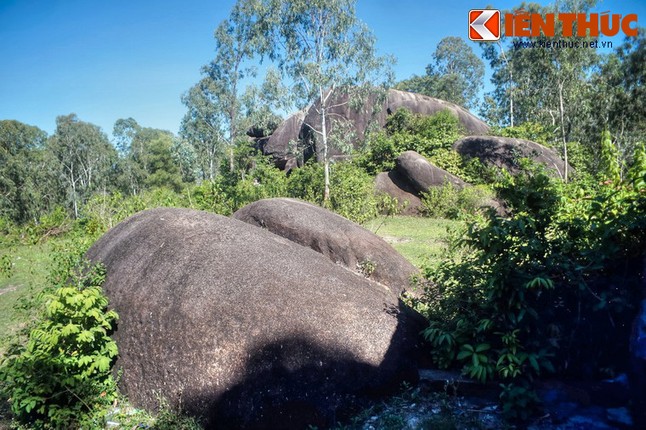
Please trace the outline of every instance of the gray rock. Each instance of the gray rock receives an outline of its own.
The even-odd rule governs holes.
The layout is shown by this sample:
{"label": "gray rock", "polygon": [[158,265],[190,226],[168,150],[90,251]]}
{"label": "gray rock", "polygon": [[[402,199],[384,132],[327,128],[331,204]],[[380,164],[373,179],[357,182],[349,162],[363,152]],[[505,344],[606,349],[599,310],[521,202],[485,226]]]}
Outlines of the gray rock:
{"label": "gray rock", "polygon": [[384,285],[392,292],[397,295],[409,289],[411,276],[419,273],[416,268],[380,237],[360,226],[328,210],[300,200],[285,198],[274,198],[254,202],[242,208],[233,214],[234,218],[256,226],[265,228],[271,232],[323,254],[332,261]]}
{"label": "gray rock", "polygon": [[[369,94],[360,106],[350,103],[349,96],[341,90],[336,90],[334,94],[330,95],[326,129],[329,134],[340,133],[356,147],[371,128],[380,129],[385,126],[388,116],[401,108],[406,108],[415,113],[426,115],[432,115],[444,110],[448,110],[458,117],[465,133],[472,135],[486,134],[490,128],[482,121],[458,105],[438,99],[422,95],[390,89],[382,97],[376,93]],[[320,101],[316,100],[304,113],[299,113],[287,119],[274,133],[262,149],[265,155],[272,155],[277,161],[279,167],[284,166],[288,157],[288,145],[291,140],[300,140],[305,149],[303,156],[305,161],[315,155],[321,160],[322,150],[317,134],[311,129],[322,130],[320,111]],[[331,159],[346,158],[344,148],[339,148],[330,143],[328,149]]]}
{"label": "gray rock", "polygon": [[299,142],[302,127],[305,116],[305,111],[299,111],[288,118],[275,130],[269,138],[259,146],[263,154],[271,156],[275,160],[278,167],[285,170],[295,167],[297,161],[292,153],[294,149],[290,148],[290,142],[295,143]]}
{"label": "gray rock", "polygon": [[187,413],[202,417],[207,428],[300,428],[329,425],[343,406],[351,405],[354,398],[381,393],[397,387],[403,379],[415,380],[417,373],[414,361],[419,331],[424,326],[419,316],[401,305],[394,294],[382,286],[341,267],[320,254],[267,231],[239,221],[206,212],[169,208],[144,211],[115,226],[89,249],[87,257],[106,266],[108,275],[103,288],[120,317],[114,336],[120,351],[115,369],[123,369],[119,385],[135,406],[156,409],[161,396],[176,408],[180,403]]}
{"label": "gray rock", "polygon": [[411,184],[418,193],[423,193],[428,191],[430,187],[438,186],[442,186],[447,182],[456,188],[460,189],[469,185],[456,176],[430,163],[426,158],[414,151],[406,151],[396,158],[396,171]]}
{"label": "gray rock", "polygon": [[[564,177],[565,169],[565,163],[556,152],[535,142],[520,139],[490,136],[469,136],[454,143],[453,147],[461,156],[471,158],[478,158],[483,164],[507,169],[511,173],[519,172],[519,158],[529,158],[543,165],[560,177]],[[568,166],[568,174],[574,173],[572,167]]]}
{"label": "gray rock", "polygon": [[397,171],[383,172],[378,174],[375,179],[375,190],[380,193],[383,193],[397,200],[403,215],[417,215],[421,214],[422,208],[422,202],[413,186]]}

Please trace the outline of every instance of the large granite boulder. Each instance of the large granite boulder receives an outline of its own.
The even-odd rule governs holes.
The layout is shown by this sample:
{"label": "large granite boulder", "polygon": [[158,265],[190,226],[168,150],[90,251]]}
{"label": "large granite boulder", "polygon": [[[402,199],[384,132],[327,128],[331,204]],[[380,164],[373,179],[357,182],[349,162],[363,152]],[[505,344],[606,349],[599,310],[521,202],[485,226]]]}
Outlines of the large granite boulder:
{"label": "large granite boulder", "polygon": [[382,172],[377,175],[375,179],[375,190],[379,193],[383,193],[396,200],[402,215],[419,215],[422,211],[422,202],[417,192],[410,182],[397,171],[394,170],[389,172]]}
{"label": "large granite boulder", "polygon": [[321,254],[258,227],[207,212],[168,208],[143,211],[118,224],[93,245],[86,257],[107,267],[104,289],[120,318],[114,335],[120,354],[115,367],[121,370],[120,388],[136,406],[155,409],[163,397],[172,407],[181,404],[185,412],[202,418],[206,428],[305,428],[309,425],[326,426],[354,399],[384,392],[417,375],[414,359],[419,330],[424,326],[418,315],[403,306],[390,290],[336,264]]}
{"label": "large granite boulder", "polygon": [[234,218],[259,227],[265,228],[273,233],[310,248],[324,255],[333,262],[384,285],[395,294],[398,295],[410,288],[410,280],[413,275],[418,274],[418,270],[385,241],[368,230],[328,210],[300,200],[285,198],[274,198],[254,202],[242,208],[233,214]]}
{"label": "large granite boulder", "polygon": [[[432,115],[446,109],[457,116],[465,132],[470,135],[486,134],[490,129],[485,123],[458,105],[428,96],[391,89],[381,95],[376,91],[364,97],[364,103],[354,103],[343,89],[337,89],[334,93],[326,95],[329,107],[325,130],[330,134],[341,134],[356,146],[371,128],[380,129],[385,126],[388,116],[401,108],[405,108],[414,113],[425,115]],[[304,161],[315,155],[320,159],[322,150],[317,133],[312,130],[322,130],[320,111],[321,107],[320,100],[316,100],[305,112],[301,112],[287,119],[261,147],[264,154],[273,156],[279,167],[289,163],[288,148],[290,140],[298,140],[305,148]],[[330,143],[328,149],[330,158],[343,158],[344,151]]]}
{"label": "large granite boulder", "polygon": [[[293,154],[294,148],[289,147],[299,142],[301,130],[305,116],[305,111],[299,111],[286,119],[272,134],[269,138],[262,142],[261,149],[264,154],[270,156],[275,160],[278,167],[284,170],[289,170],[297,165],[297,161]],[[306,155],[312,156],[306,150]]]}
{"label": "large granite boulder", "polygon": [[483,135],[489,133],[489,126],[484,122],[459,105],[439,99],[415,93],[391,89],[388,93],[386,112],[391,114],[404,107],[414,113],[425,115],[432,115],[438,113],[443,110],[447,110],[457,117],[466,134],[471,135]]}
{"label": "large granite boulder", "polygon": [[396,169],[402,177],[406,178],[408,181],[418,193],[425,193],[432,187],[442,186],[447,183],[458,189],[464,188],[468,184],[456,176],[430,163],[425,157],[414,151],[405,151],[396,158]]}
{"label": "large granite boulder", "polygon": [[[511,173],[519,172],[519,158],[529,158],[542,165],[560,177],[565,177],[565,163],[554,150],[534,142],[521,139],[490,136],[469,136],[454,143],[453,147],[462,157],[477,158],[486,165],[507,169]],[[568,172],[573,172],[572,166],[568,166]]]}

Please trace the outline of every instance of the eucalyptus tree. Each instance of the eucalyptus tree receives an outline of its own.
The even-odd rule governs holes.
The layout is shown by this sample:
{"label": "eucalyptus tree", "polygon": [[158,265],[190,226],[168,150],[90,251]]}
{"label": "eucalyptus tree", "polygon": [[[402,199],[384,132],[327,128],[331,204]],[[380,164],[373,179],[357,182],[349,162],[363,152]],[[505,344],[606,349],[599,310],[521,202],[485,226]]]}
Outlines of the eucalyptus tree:
{"label": "eucalyptus tree", "polygon": [[281,113],[292,111],[295,105],[295,100],[288,87],[283,81],[280,71],[273,67],[269,67],[265,74],[264,80],[260,85],[252,84],[247,86],[241,98],[242,111],[244,120],[242,122],[246,129],[254,129],[259,135],[268,136],[272,133],[283,120]]}
{"label": "eucalyptus tree", "polygon": [[[606,130],[610,133],[612,141],[617,148],[622,167],[628,166],[635,150],[641,143],[646,142],[646,91],[643,86],[646,81],[646,29],[641,29],[637,37],[627,37],[623,44],[617,47],[613,53],[606,55],[592,77],[593,94],[591,98],[593,110],[596,114],[589,119],[585,132],[592,136],[598,137]],[[602,153],[594,148],[597,155]]]}
{"label": "eucalyptus tree", "polygon": [[[515,125],[528,121],[538,122],[550,130],[555,138],[553,143],[560,145],[567,167],[568,155],[568,143],[575,139],[583,137],[581,131],[582,119],[592,114],[590,107],[592,90],[589,78],[599,61],[599,57],[594,49],[578,49],[559,46],[545,47],[548,41],[553,44],[553,40],[545,36],[530,39],[514,38],[513,44],[503,40],[498,44],[482,43],[484,58],[488,60],[493,70],[492,78],[495,88],[493,92],[487,95],[487,99],[498,106],[492,110],[498,114],[498,122],[502,125]],[[595,4],[595,0],[569,0],[544,7],[533,3],[528,4],[522,3],[516,10],[522,10],[526,13],[549,14],[565,10],[575,13],[585,13]],[[590,42],[591,38],[579,38],[578,43]],[[567,181],[569,174],[566,167],[563,180]],[[532,42],[538,47],[529,48]]]}
{"label": "eucalyptus tree", "polygon": [[93,124],[82,121],[74,114],[56,117],[56,130],[48,142],[48,148],[58,161],[61,179],[75,217],[79,216],[79,205],[90,197],[91,193],[97,190],[101,187],[106,188],[109,184],[110,171],[117,155],[115,150],[99,127]]}
{"label": "eucalyptus tree", "polygon": [[180,134],[191,146],[196,156],[196,160],[200,173],[201,179],[213,180],[216,174],[218,162],[225,153],[226,140],[223,125],[223,111],[217,107],[218,99],[213,97],[209,89],[209,78],[204,78],[194,86],[181,98],[188,109],[181,123]]}
{"label": "eucalyptus tree", "polygon": [[478,105],[479,92],[483,85],[484,71],[484,63],[473,51],[471,47],[461,37],[450,36],[442,39],[438,44],[432,56],[433,60],[426,68],[426,76],[414,76],[397,84],[397,88],[407,91],[415,92],[439,98],[472,109]]}
{"label": "eucalyptus tree", "polygon": [[359,105],[358,100],[373,92],[380,84],[384,89],[392,77],[388,67],[390,58],[377,56],[375,52],[375,38],[365,24],[356,18],[355,0],[264,0],[263,11],[272,11],[265,15],[269,54],[270,58],[276,60],[282,72],[286,74],[291,84],[291,94],[295,96],[298,108],[304,108],[315,100],[319,100],[311,107],[316,111],[317,123],[305,123],[316,138],[317,144],[321,149],[321,156],[324,167],[324,202],[330,199],[330,137],[329,133],[330,111],[339,102],[338,93],[346,93],[349,104]]}
{"label": "eucalyptus tree", "polygon": [[191,176],[191,166],[186,165],[192,163],[192,153],[182,146],[180,142],[171,132],[153,128],[143,127],[131,118],[116,120],[113,132],[115,145],[119,150],[121,156],[119,160],[120,187],[132,195],[136,195],[146,188],[159,187],[166,187],[176,190],[180,190],[183,177],[190,180]]}
{"label": "eucalyptus tree", "polygon": [[213,178],[215,161],[221,152],[228,152],[230,170],[234,170],[234,157],[233,150],[236,139],[244,135],[245,131],[241,117],[243,84],[245,79],[256,76],[256,68],[251,60],[267,51],[268,41],[264,38],[262,23],[266,22],[265,16],[267,12],[261,0],[241,0],[235,4],[229,17],[219,24],[214,33],[216,54],[213,60],[202,68],[203,79],[182,98],[189,110],[182,123],[182,135],[194,146],[197,153],[207,157],[208,168],[206,172],[209,179]]}
{"label": "eucalyptus tree", "polygon": [[19,223],[36,219],[58,202],[59,197],[57,187],[51,185],[55,183],[56,176],[51,170],[52,164],[45,149],[47,134],[37,127],[28,125],[15,120],[1,120],[0,125],[0,216]]}

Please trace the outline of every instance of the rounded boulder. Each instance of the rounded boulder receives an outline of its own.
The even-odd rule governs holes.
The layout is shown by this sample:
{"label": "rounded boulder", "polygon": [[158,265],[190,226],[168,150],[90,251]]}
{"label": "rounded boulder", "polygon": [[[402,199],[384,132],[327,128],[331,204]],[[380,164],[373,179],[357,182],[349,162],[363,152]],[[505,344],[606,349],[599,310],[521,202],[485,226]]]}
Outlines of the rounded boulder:
{"label": "rounded boulder", "polygon": [[417,269],[391,246],[378,236],[362,227],[326,209],[300,200],[285,198],[274,198],[256,201],[242,208],[233,214],[234,218],[268,230],[293,242],[309,248],[324,255],[331,261],[381,284],[397,295],[409,289],[411,277],[418,273]]}
{"label": "rounded boulder", "polygon": [[[472,158],[478,158],[483,164],[505,169],[512,173],[518,172],[520,166],[519,162],[520,158],[528,158],[542,165],[560,177],[565,177],[566,164],[555,151],[538,143],[522,139],[491,136],[469,136],[455,142],[452,148],[463,157]],[[567,165],[568,172],[573,172],[573,168]]]}
{"label": "rounded boulder", "polygon": [[396,200],[402,215],[419,215],[422,211],[422,202],[417,192],[407,179],[401,175],[397,170],[387,172],[382,172],[377,175],[375,179],[375,190],[379,193],[383,193]]}
{"label": "rounded boulder", "polygon": [[230,428],[303,428],[330,425],[354,399],[384,393],[417,375],[414,359],[419,331],[424,325],[417,314],[400,304],[395,294],[381,285],[340,267],[321,254],[272,233],[240,221],[205,212],[170,208],[142,211],[119,224],[97,241],[86,254],[91,261],[103,263],[108,271],[103,289],[120,317],[114,336],[120,350],[115,369],[122,371],[120,387],[134,405],[156,410],[161,398],[192,415],[200,417],[207,429]]}
{"label": "rounded boulder", "polygon": [[466,182],[454,175],[430,163],[425,157],[414,151],[405,151],[396,158],[396,170],[402,177],[406,178],[418,193],[423,193],[428,191],[430,187],[438,186],[442,186],[446,183],[450,184],[456,188],[460,189],[468,185]]}

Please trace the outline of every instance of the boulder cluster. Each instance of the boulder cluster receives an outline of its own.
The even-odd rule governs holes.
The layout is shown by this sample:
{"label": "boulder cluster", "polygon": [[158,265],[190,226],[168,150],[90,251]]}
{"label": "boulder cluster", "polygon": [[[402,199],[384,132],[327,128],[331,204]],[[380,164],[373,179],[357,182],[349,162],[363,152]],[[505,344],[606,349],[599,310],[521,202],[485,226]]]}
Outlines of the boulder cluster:
{"label": "boulder cluster", "polygon": [[[366,399],[392,392],[405,381],[415,383],[418,377],[420,331],[425,327],[425,319],[402,303],[400,294],[411,290],[411,280],[419,271],[382,239],[367,230],[327,210],[299,200],[280,198],[256,201],[229,217],[186,209],[159,208],[138,213],[107,232],[86,254],[91,261],[104,264],[108,273],[103,287],[120,319],[114,335],[120,351],[115,369],[121,373],[120,387],[134,405],[155,410],[162,400],[200,419],[206,429],[294,429],[329,426]],[[328,132],[351,123],[357,143],[373,124],[383,128],[388,115],[403,107],[415,113],[432,114],[447,109],[457,116],[469,136],[456,142],[453,147],[462,157],[477,157],[485,164],[515,171],[519,157],[531,157],[561,176],[567,167],[554,151],[530,141],[485,136],[488,126],[459,106],[421,95],[391,90],[381,97],[373,93],[359,110],[351,108],[346,94],[335,94]],[[422,205],[420,197],[432,187],[449,185],[461,189],[471,185],[430,163],[426,158],[410,150],[397,157],[395,170],[377,175],[375,188],[396,198],[409,214],[418,214]],[[318,102],[289,118],[268,137],[253,129],[258,147],[286,171],[321,152],[311,131],[319,127]],[[633,344],[636,360],[643,360],[644,317],[637,327]],[[304,159],[293,156],[292,145],[305,145]],[[342,157],[342,151],[332,147],[332,156]]]}
{"label": "boulder cluster", "polygon": [[[465,132],[469,135],[483,135],[489,132],[489,126],[465,109],[455,104],[424,95],[391,89],[383,94],[373,93],[364,98],[363,104],[358,107],[351,103],[349,95],[338,90],[330,96],[328,114],[329,118],[326,127],[328,134],[340,129],[344,134],[353,136],[353,143],[356,147],[370,128],[383,128],[389,115],[404,107],[414,113],[431,115],[447,110],[457,116]],[[317,101],[308,108],[289,117],[269,136],[258,138],[256,144],[263,154],[272,157],[279,168],[289,170],[314,157],[320,158],[322,149],[317,141],[315,130],[321,130],[320,101]],[[343,158],[343,151],[333,145],[328,149],[332,159]],[[295,147],[301,146],[303,153],[302,158],[296,155]]]}
{"label": "boulder cluster", "polygon": [[[465,159],[478,158],[484,165],[507,170],[512,173],[518,172],[520,158],[529,158],[542,165],[559,177],[564,177],[567,170],[572,171],[555,151],[537,143],[521,139],[488,136],[489,128],[485,123],[460,106],[428,96],[391,89],[381,95],[375,92],[365,97],[362,105],[358,107],[351,103],[349,95],[338,90],[329,96],[329,106],[326,132],[331,133],[341,130],[345,136],[350,136],[355,147],[361,142],[367,131],[373,128],[381,129],[385,126],[388,117],[402,107],[416,114],[431,115],[447,110],[457,117],[464,133],[468,136],[453,143],[453,149]],[[375,184],[377,191],[387,194],[398,201],[403,215],[418,215],[422,210],[421,196],[432,187],[442,186],[447,183],[461,189],[470,185],[459,178],[434,165],[422,156],[412,151],[406,151],[398,157],[394,171],[378,173]],[[312,106],[289,117],[270,136],[261,136],[251,129],[248,134],[255,139],[256,145],[264,155],[270,156],[279,168],[288,171],[301,165],[310,158],[321,159],[321,148],[315,130],[321,130],[320,101],[316,101]],[[345,158],[344,151],[332,144],[328,149],[332,160]],[[504,213],[501,205],[494,200],[486,203],[500,213]]]}
{"label": "boulder cluster", "polygon": [[107,232],[86,254],[91,261],[103,263],[108,271],[104,289],[120,318],[114,336],[120,351],[115,368],[121,373],[120,388],[135,405],[155,410],[161,398],[203,421],[206,428],[293,429],[328,426],[363,399],[392,392],[404,381],[415,383],[418,377],[416,360],[420,331],[424,326],[423,318],[402,304],[399,298],[416,269],[379,237],[327,210],[291,199],[262,200],[240,210],[233,218],[187,209],[154,209],[138,213]]}

